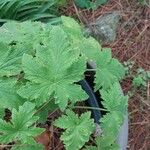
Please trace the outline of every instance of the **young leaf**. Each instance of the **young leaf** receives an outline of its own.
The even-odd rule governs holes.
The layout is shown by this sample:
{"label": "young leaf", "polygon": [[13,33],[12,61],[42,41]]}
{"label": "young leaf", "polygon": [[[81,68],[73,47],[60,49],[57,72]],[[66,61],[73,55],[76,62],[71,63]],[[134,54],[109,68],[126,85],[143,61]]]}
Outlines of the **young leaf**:
{"label": "young leaf", "polygon": [[111,54],[111,50],[106,48],[105,49],[101,49],[103,50],[97,55],[96,64],[97,64],[96,73],[95,84],[96,82],[95,90],[97,90],[101,87],[103,87],[105,89],[109,88],[114,82],[116,82],[122,78],[123,78],[123,77],[125,73],[123,66],[121,65],[117,59],[112,58]]}
{"label": "young leaf", "polygon": [[94,129],[94,121],[91,119],[90,118],[91,115],[90,112],[83,113],[79,118],[73,111],[69,110],[67,110],[66,113],[66,115],[64,115],[56,120],[54,124],[56,126],[60,128],[65,129],[65,131],[62,135],[61,138],[63,141],[65,145],[66,150],[78,150],[86,143],[84,142],[88,142],[90,136]]}
{"label": "young leaf", "polygon": [[73,42],[78,41],[83,38],[83,34],[81,28],[81,26],[76,22],[78,21],[76,21],[72,18],[67,17],[63,16],[61,18],[63,24],[63,28],[64,30],[71,39],[73,39]]}
{"label": "young leaf", "polygon": [[[68,100],[70,100],[74,102],[78,101],[85,100],[87,97],[86,93],[82,90],[80,86],[75,84],[74,83],[84,78],[84,73],[86,69],[86,60],[75,51],[67,39],[67,37],[64,31],[59,27],[54,27],[51,31],[51,37],[47,39],[47,37],[45,37],[43,45],[38,45],[36,49],[36,57],[33,58],[32,56],[28,55],[24,55],[23,58],[22,62],[23,66],[23,69],[25,73],[25,78],[31,81],[29,82],[18,91],[19,94],[23,97],[31,100],[38,99],[37,102],[41,101],[40,102],[41,105],[48,100],[50,96],[54,93],[55,103],[59,105],[60,109],[64,110],[68,104]],[[45,41],[48,40],[48,42]]]}
{"label": "young leaf", "polygon": [[92,61],[91,60],[95,62],[96,58],[97,60],[97,54],[98,56],[101,50],[101,46],[94,38],[90,37],[88,38],[84,38],[84,39],[80,41],[79,46],[79,48],[82,54],[84,54],[87,58],[88,61]]}
{"label": "young leaf", "polygon": [[117,143],[116,142],[116,137],[117,137],[119,132],[120,126],[122,123],[122,117],[121,117],[115,112],[110,112],[112,113],[107,113],[101,120],[101,125],[103,132],[103,134],[102,135],[97,137],[96,140],[96,147],[90,146],[85,149],[88,150],[97,150],[95,149],[100,150],[118,150],[120,149]]}
{"label": "young leaf", "polygon": [[43,129],[32,126],[38,119],[38,118],[34,116],[35,110],[35,105],[29,102],[25,102],[22,106],[20,106],[18,111],[15,109],[12,110],[12,117],[11,122],[6,122],[1,119],[0,120],[0,143],[8,143],[14,141],[19,141],[24,144],[25,143],[32,144],[36,141],[34,141],[34,137],[38,135],[43,132]]}
{"label": "young leaf", "polygon": [[115,137],[111,136],[112,135],[108,135],[106,136],[100,136],[96,138],[97,150],[120,150],[120,147],[118,145],[115,140]]}
{"label": "young leaf", "polygon": [[120,149],[117,143],[116,142],[114,137],[110,135],[111,136],[107,135],[109,136],[100,136],[96,138],[96,145],[98,146],[88,146],[83,150],[120,150]]}
{"label": "young leaf", "polygon": [[17,83],[16,79],[10,78],[6,78],[2,77],[4,78],[0,78],[0,108],[10,108],[8,109],[16,108],[16,109],[21,105],[22,105],[24,101],[18,94],[17,96],[16,89],[16,81]]}
{"label": "young leaf", "polygon": [[115,112],[111,112],[113,113],[107,113],[106,116],[105,114],[101,120],[101,125],[103,132],[103,134],[102,135],[97,137],[96,140],[96,146],[87,146],[85,150],[120,150],[120,149],[117,143],[116,142],[116,138],[118,135],[121,123],[122,123],[120,116]]}
{"label": "young leaf", "polygon": [[113,138],[114,139],[116,138],[119,132],[120,126],[121,125],[123,121],[123,117],[118,114],[118,113],[114,111],[115,112],[107,113],[106,116],[105,114],[103,118],[100,119],[102,120],[100,120],[103,133],[104,136],[111,135]]}
{"label": "young leaf", "polygon": [[128,97],[123,95],[122,90],[121,92],[121,88],[119,84],[120,83],[115,83],[115,85],[114,83],[112,87],[111,85],[111,88],[107,90],[102,89],[101,91],[100,89],[101,96],[103,100],[102,103],[105,108],[107,108],[107,110],[111,112],[116,111],[121,114],[124,115],[125,115],[127,111],[127,107]]}

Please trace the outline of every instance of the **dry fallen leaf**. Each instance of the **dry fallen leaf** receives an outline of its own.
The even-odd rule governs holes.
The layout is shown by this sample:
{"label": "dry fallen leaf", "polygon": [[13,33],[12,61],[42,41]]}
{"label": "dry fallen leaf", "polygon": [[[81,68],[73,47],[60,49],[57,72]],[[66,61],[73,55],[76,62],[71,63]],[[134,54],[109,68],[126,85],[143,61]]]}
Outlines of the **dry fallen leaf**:
{"label": "dry fallen leaf", "polygon": [[36,142],[41,144],[44,145],[45,149],[46,150],[50,150],[50,146],[51,136],[52,138],[50,131],[47,130],[45,131],[41,134],[35,138]]}

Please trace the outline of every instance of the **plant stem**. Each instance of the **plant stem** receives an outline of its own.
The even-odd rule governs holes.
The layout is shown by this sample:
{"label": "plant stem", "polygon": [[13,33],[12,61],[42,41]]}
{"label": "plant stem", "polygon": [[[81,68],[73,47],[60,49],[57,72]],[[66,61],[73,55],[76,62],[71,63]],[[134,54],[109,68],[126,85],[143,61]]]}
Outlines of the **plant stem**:
{"label": "plant stem", "polygon": [[38,113],[46,107],[52,99],[50,99],[50,100],[43,104],[34,114],[34,115]]}
{"label": "plant stem", "polygon": [[94,107],[82,106],[74,106],[73,109],[77,108],[80,109],[90,109],[103,111],[108,111],[108,110],[101,108]]}
{"label": "plant stem", "polygon": [[0,149],[3,148],[1,149],[11,147],[14,145],[0,145]]}

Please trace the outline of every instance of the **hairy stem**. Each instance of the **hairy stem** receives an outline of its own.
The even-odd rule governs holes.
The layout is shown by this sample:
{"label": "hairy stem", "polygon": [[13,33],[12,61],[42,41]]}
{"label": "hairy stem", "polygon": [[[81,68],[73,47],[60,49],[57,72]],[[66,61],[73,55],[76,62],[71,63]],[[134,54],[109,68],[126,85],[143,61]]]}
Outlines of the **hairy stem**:
{"label": "hairy stem", "polygon": [[34,115],[38,113],[42,110],[48,105],[51,100],[52,100],[54,99],[50,99],[50,100],[43,104],[34,114]]}
{"label": "hairy stem", "polygon": [[82,106],[74,106],[73,109],[77,109],[75,108],[82,109],[90,109],[103,111],[109,111],[106,109],[94,107]]}

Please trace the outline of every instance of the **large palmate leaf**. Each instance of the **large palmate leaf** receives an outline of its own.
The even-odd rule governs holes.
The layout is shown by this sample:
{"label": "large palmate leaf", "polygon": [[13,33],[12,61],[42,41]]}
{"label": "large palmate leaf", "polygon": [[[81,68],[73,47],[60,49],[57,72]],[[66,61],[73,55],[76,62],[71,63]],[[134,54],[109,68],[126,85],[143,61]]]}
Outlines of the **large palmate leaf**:
{"label": "large palmate leaf", "polygon": [[36,48],[36,57],[33,58],[32,56],[28,55],[24,55],[23,58],[22,62],[23,66],[23,69],[25,73],[25,78],[31,81],[21,88],[18,92],[22,97],[32,100],[37,99],[37,103],[41,104],[48,100],[51,95],[54,94],[55,102],[63,111],[67,105],[69,99],[73,102],[79,101],[81,100],[85,100],[87,97],[85,93],[81,88],[79,85],[74,84],[74,82],[76,82],[84,78],[84,73],[86,69],[86,61],[83,56],[79,56],[79,51],[75,48],[77,47],[72,47],[71,44],[67,38],[67,36],[63,30],[59,27],[52,27],[54,28],[50,31],[51,36],[47,38],[47,36],[43,41],[43,45],[38,45]]}
{"label": "large palmate leaf", "polygon": [[120,83],[115,83],[115,85],[114,83],[112,87],[111,85],[111,88],[107,90],[102,89],[101,91],[100,89],[101,96],[103,100],[102,103],[105,108],[107,108],[107,110],[113,112],[113,111],[117,111],[119,113],[120,111],[120,114],[125,115],[126,111],[127,112],[126,108],[127,108],[128,97],[123,95],[122,90],[121,92],[121,88],[119,84]]}
{"label": "large palmate leaf", "polygon": [[15,109],[12,110],[12,115],[11,124],[10,122],[8,123],[0,119],[0,142],[3,143],[8,143],[14,141],[19,141],[23,143],[33,144],[35,142],[33,138],[43,132],[43,129],[32,126],[38,119],[38,117],[33,116],[35,112],[35,105],[29,102],[27,102],[20,106],[18,111]]}
{"label": "large palmate leaf", "polygon": [[65,115],[62,116],[55,121],[54,125],[58,127],[67,130],[62,134],[61,138],[65,144],[66,150],[78,150],[86,143],[84,142],[88,142],[90,136],[94,129],[94,122],[91,118],[90,120],[90,112],[83,113],[79,118],[73,111],[67,110]]}
{"label": "large palmate leaf", "polygon": [[18,94],[17,96],[16,89],[17,91],[16,82],[17,82],[16,79],[8,78],[10,79],[6,78],[0,78],[0,108],[7,108],[11,109],[14,108],[18,108],[24,101]]}
{"label": "large palmate leaf", "polygon": [[112,58],[111,54],[111,50],[106,48],[105,49],[101,49],[103,50],[101,51],[97,54],[96,63],[97,66],[96,71],[96,75],[95,82],[96,84],[95,89],[97,90],[101,87],[103,87],[105,89],[109,88],[111,85],[119,80],[123,77],[125,73],[124,68],[121,64],[117,59]]}

